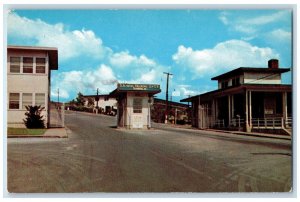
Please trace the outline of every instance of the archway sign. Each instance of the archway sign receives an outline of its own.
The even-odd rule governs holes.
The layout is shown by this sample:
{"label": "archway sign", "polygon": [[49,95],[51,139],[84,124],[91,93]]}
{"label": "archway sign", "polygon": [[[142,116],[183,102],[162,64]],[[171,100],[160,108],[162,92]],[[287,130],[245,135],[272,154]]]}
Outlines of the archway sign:
{"label": "archway sign", "polygon": [[151,112],[150,108],[152,103],[153,95],[161,92],[160,85],[154,84],[133,84],[119,83],[116,89],[108,95],[117,99],[117,106],[118,110],[117,117],[117,127],[123,127],[129,129],[150,129],[151,125],[151,116],[150,112]]}

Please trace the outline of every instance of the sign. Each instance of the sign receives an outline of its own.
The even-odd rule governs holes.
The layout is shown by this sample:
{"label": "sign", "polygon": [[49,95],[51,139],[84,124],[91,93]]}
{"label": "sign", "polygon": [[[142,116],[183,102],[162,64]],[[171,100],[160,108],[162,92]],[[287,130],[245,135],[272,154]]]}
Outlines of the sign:
{"label": "sign", "polygon": [[273,114],[273,109],[265,109],[265,114]]}
{"label": "sign", "polygon": [[132,128],[143,128],[143,116],[141,115],[133,115],[132,118]]}
{"label": "sign", "polygon": [[118,90],[129,91],[160,91],[160,85],[154,84],[118,84]]}

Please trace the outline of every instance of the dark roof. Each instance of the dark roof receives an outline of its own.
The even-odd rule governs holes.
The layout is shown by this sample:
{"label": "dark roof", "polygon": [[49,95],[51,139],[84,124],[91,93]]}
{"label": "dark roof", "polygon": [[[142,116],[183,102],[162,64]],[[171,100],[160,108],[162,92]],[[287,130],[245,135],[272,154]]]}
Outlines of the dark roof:
{"label": "dark roof", "polygon": [[247,90],[257,91],[264,92],[282,92],[286,91],[291,92],[292,88],[292,86],[288,84],[241,84],[243,85],[229,87],[225,89],[219,89],[208,92],[198,95],[180,100],[180,102],[190,102],[194,100],[198,100],[200,95],[200,99],[203,100],[210,99],[214,97],[218,97],[225,96],[230,94],[237,93]]}
{"label": "dark roof", "polygon": [[58,70],[58,49],[54,47],[46,47],[28,46],[16,46],[10,45],[6,47],[8,48],[6,49],[11,50],[18,50],[35,51],[46,51],[48,53],[49,57],[49,66],[51,70]]}
{"label": "dark roof", "polygon": [[211,80],[217,80],[227,78],[231,78],[231,77],[240,75],[245,72],[256,73],[268,73],[272,74],[279,73],[284,73],[290,71],[290,68],[277,68],[279,69],[273,68],[263,68],[245,67],[242,67],[238,68],[220,75],[215,77],[211,78]]}
{"label": "dark roof", "polygon": [[[98,96],[101,97],[108,97],[110,95],[106,94],[100,94],[102,95],[99,94]],[[83,95],[83,97],[96,97],[97,95]]]}
{"label": "dark roof", "polygon": [[[172,101],[168,101],[169,105],[172,106],[170,105],[184,107],[188,107],[188,105],[186,104],[181,103]],[[165,104],[166,102],[166,100],[157,98],[154,98],[154,103],[160,103],[158,102]]]}

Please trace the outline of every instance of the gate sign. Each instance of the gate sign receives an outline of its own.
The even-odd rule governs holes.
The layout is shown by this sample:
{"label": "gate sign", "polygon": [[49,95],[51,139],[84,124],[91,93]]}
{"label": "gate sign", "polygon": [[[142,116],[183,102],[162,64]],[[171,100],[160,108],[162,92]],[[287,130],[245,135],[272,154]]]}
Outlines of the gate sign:
{"label": "gate sign", "polygon": [[127,84],[121,83],[123,84],[118,84],[118,90],[127,91],[136,91],[134,90],[141,91],[160,91],[160,85],[154,84]]}

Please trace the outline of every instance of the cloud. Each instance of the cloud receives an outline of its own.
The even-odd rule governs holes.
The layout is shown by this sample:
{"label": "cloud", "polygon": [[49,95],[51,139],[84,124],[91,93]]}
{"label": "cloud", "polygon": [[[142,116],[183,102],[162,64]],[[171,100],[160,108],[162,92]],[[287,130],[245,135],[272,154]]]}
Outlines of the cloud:
{"label": "cloud", "polygon": [[177,52],[173,55],[173,59],[177,65],[183,69],[184,71],[188,71],[193,77],[191,78],[199,78],[207,76],[211,76],[221,72],[227,71],[231,69],[243,66],[257,67],[258,66],[266,66],[267,61],[272,58],[278,58],[279,56],[275,51],[270,48],[265,48],[254,46],[247,42],[239,40],[230,40],[217,44],[213,49],[195,50],[191,49],[193,48],[182,46],[184,45],[179,46]]}
{"label": "cloud", "polygon": [[252,14],[247,16],[241,16],[239,15],[235,12],[221,12],[219,16],[219,20],[225,25],[229,27],[229,29],[234,31],[239,32],[250,35],[257,34],[263,30],[269,28],[266,28],[266,26],[277,23],[284,22],[290,20],[291,14],[292,13],[288,10],[283,10],[275,12],[269,14],[259,15]]}
{"label": "cloud", "polygon": [[73,95],[79,92],[86,94],[90,93],[95,94],[97,88],[99,88],[101,92],[106,94],[112,91],[116,87],[117,80],[112,70],[109,66],[102,64],[97,69],[93,70],[79,71],[75,71],[63,72],[52,76],[52,83],[54,83],[51,94],[53,96],[57,95],[57,90],[59,87],[60,96],[64,98],[70,98],[70,95]]}
{"label": "cloud", "polygon": [[266,38],[271,42],[277,41],[276,42],[276,43],[280,42],[291,43],[292,37],[291,32],[286,31],[282,29],[278,29],[274,30],[266,34]]}
{"label": "cloud", "polygon": [[109,59],[110,64],[115,67],[121,68],[125,68],[129,66],[135,66],[140,65],[144,66],[151,67],[156,65],[155,61],[152,60],[148,58],[144,55],[139,56],[139,57],[132,55],[127,51],[123,51],[121,52],[113,53]]}
{"label": "cloud", "polygon": [[100,59],[111,52],[109,48],[104,46],[101,39],[98,37],[96,37],[93,31],[84,29],[80,30],[76,30],[70,31],[66,29],[62,23],[58,23],[53,25],[45,23],[45,22],[39,19],[32,20],[25,17],[21,17],[14,12],[10,12],[8,15],[7,31],[10,38],[24,39],[33,43],[38,46],[42,46],[57,47],[59,51],[59,58],[63,60],[68,60],[80,56],[87,56],[96,59]]}
{"label": "cloud", "polygon": [[282,10],[284,11],[278,11],[278,12],[267,15],[263,15],[251,18],[244,18],[238,21],[241,23],[249,25],[260,25],[260,26],[275,22],[277,22],[283,20],[289,13],[289,12]]}

